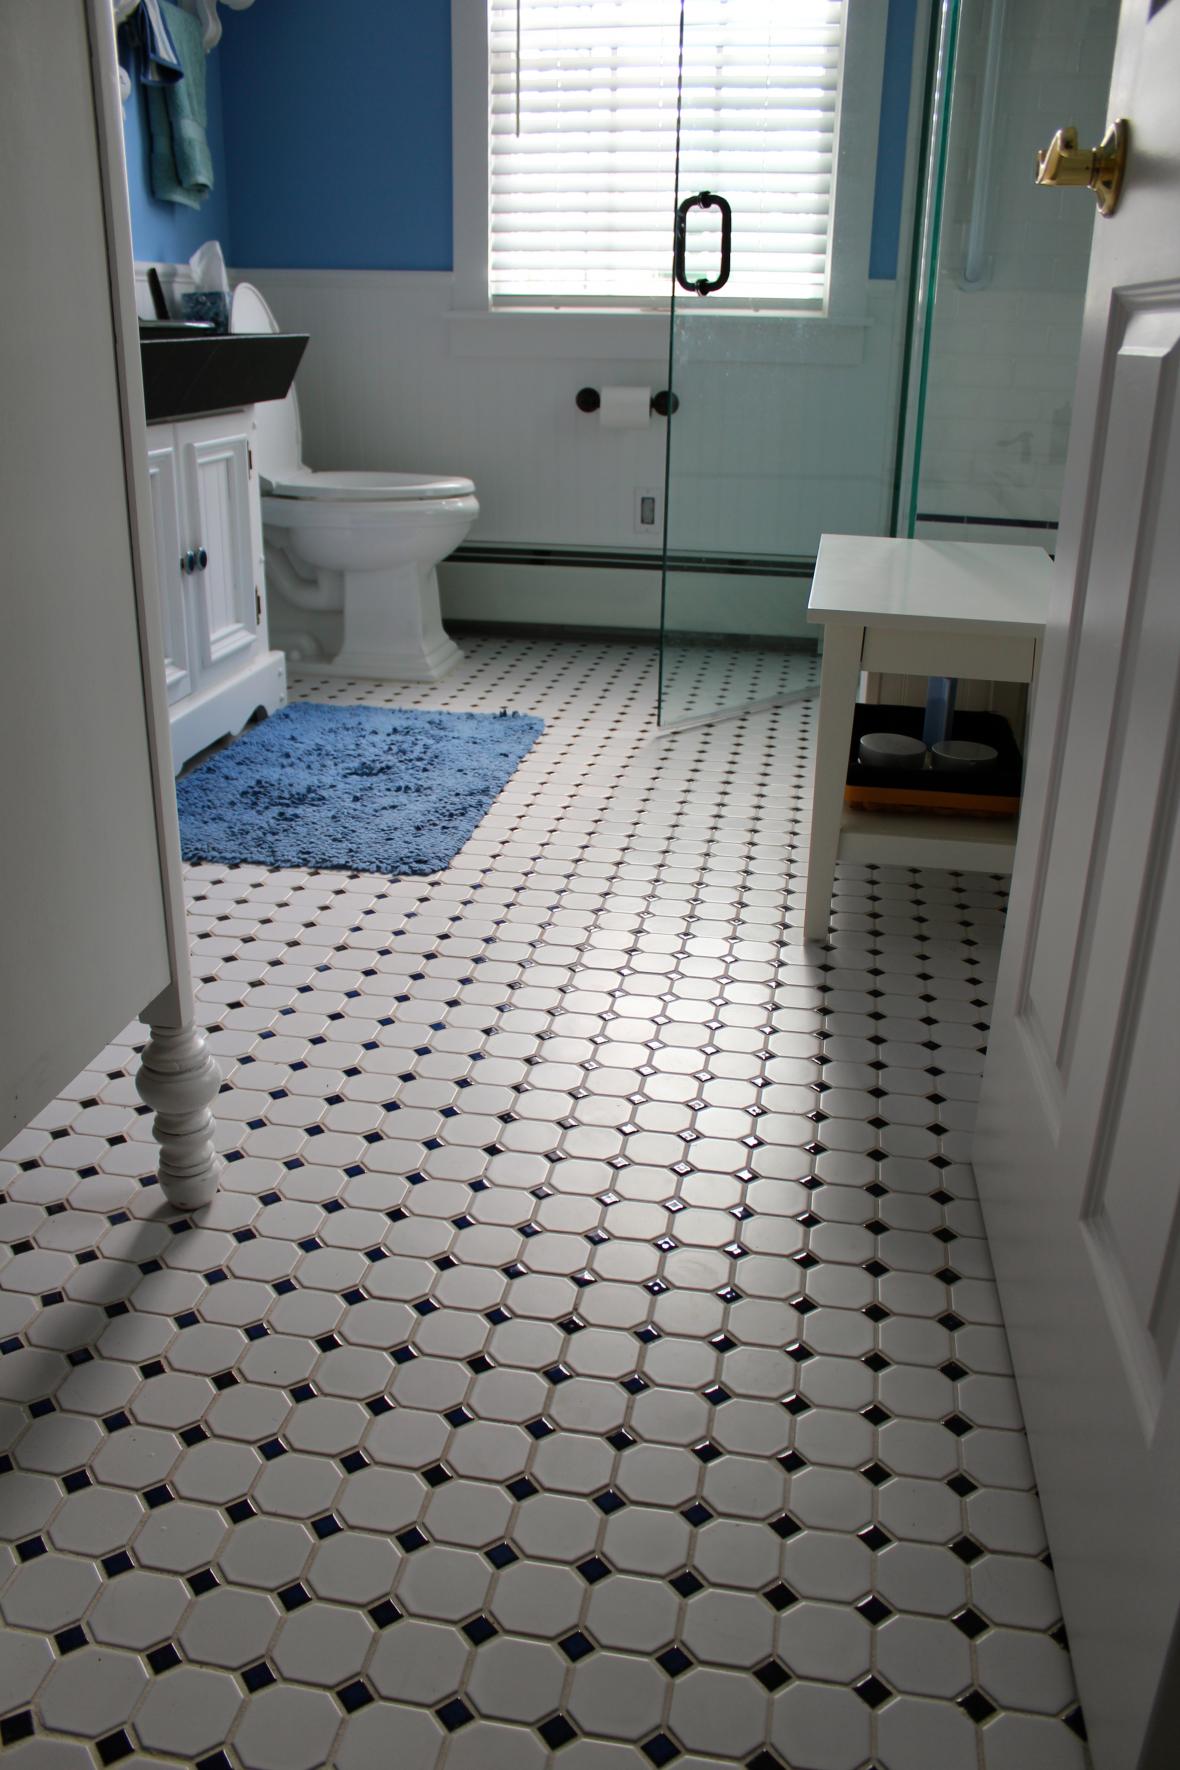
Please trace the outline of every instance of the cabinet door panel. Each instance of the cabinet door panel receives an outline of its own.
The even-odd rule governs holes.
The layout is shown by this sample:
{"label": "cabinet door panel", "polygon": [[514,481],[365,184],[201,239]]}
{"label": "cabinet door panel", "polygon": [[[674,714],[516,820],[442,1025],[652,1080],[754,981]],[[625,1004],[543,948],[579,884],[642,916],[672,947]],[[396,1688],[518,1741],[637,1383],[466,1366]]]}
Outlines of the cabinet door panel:
{"label": "cabinet door panel", "polygon": [[246,434],[201,435],[186,445],[189,545],[207,554],[207,564],[194,577],[203,681],[220,674],[223,667],[240,664],[242,653],[257,644],[258,616],[254,582],[249,501],[249,449]]}
{"label": "cabinet door panel", "polygon": [[186,613],[186,577],[181,570],[180,561],[184,550],[181,537],[180,492],[176,446],[169,433],[166,443],[161,438],[148,455],[150,493],[165,650],[165,678],[169,703],[192,692],[191,644]]}

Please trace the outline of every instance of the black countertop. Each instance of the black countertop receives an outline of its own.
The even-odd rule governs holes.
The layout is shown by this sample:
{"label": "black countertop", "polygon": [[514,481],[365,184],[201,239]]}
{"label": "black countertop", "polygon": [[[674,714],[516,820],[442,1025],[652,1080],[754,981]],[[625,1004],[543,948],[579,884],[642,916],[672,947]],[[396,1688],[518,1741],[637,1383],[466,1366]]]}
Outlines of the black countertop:
{"label": "black countertop", "polygon": [[195,334],[168,336],[146,332],[140,338],[146,419],[150,423],[205,415],[284,397],[290,388],[309,338],[304,334]]}

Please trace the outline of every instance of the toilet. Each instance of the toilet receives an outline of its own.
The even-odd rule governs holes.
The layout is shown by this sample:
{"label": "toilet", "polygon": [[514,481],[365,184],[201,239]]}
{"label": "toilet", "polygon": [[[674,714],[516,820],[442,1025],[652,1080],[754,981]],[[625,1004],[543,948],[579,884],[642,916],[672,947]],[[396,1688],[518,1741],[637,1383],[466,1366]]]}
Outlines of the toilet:
{"label": "toilet", "polygon": [[[255,457],[260,479],[270,637],[294,664],[326,674],[431,682],[443,677],[463,655],[442,625],[436,567],[463,540],[480,510],[470,479],[396,472],[316,471],[303,465],[298,402],[294,386],[284,399],[256,405]],[[281,330],[260,291],[245,282],[234,289],[229,329],[235,333],[277,333]]]}

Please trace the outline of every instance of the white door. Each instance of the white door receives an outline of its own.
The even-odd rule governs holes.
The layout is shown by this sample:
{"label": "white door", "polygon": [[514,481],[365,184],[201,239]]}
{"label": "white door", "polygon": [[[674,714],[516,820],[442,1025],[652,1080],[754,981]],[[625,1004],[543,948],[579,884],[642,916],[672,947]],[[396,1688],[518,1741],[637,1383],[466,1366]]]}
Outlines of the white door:
{"label": "white door", "polygon": [[256,587],[250,510],[249,439],[244,432],[226,427],[223,420],[203,420],[183,428],[186,466],[188,545],[197,555],[197,568],[192,579],[200,653],[200,688],[206,687],[229,671],[240,669],[259,636],[260,598]]}
{"label": "white door", "polygon": [[180,491],[176,447],[170,431],[148,433],[154,445],[147,456],[152,516],[164,640],[165,676],[169,703],[193,692],[185,587],[189,580],[181,537]]}
{"label": "white door", "polygon": [[[1109,114],[1130,119],[1130,151],[1123,200],[1112,218],[1097,219],[1051,613],[1032,732],[1025,805],[976,1143],[979,1181],[1096,1770],[1158,1770],[1180,1763],[1175,1727],[1180,1700],[1180,771],[1180,4],[1180,0],[1124,0]],[[1093,202],[1086,190],[1043,192],[1047,202]]]}

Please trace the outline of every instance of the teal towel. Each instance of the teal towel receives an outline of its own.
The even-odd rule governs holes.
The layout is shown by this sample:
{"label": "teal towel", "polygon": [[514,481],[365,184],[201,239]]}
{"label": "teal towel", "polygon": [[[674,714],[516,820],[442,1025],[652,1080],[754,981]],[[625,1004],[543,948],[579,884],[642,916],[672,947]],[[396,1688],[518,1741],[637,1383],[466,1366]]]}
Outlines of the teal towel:
{"label": "teal towel", "polygon": [[150,138],[150,172],[153,194],[160,199],[199,209],[213,188],[213,168],[206,133],[205,57],[202,28],[197,18],[168,0],[158,0],[183,71],[183,77],[167,86],[147,85]]}

